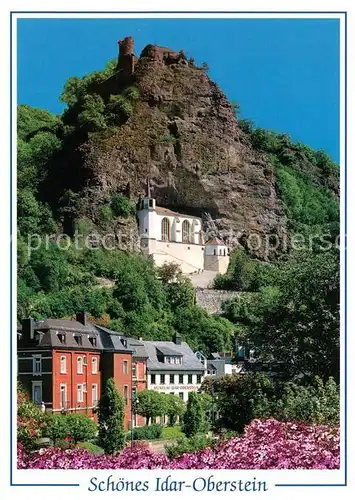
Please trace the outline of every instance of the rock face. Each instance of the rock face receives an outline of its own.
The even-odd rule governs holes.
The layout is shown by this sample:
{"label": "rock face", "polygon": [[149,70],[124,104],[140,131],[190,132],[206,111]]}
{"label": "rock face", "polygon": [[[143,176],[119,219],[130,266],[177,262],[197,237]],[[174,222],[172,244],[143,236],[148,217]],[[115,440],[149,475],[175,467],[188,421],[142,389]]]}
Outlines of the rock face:
{"label": "rock face", "polygon": [[[84,147],[85,168],[91,186],[103,191],[115,188],[125,190],[128,184],[131,199],[137,201],[144,193],[146,178],[150,178],[157,204],[198,216],[210,213],[220,230],[246,238],[255,233],[261,237],[272,234],[282,237],[285,232],[285,223],[279,201],[276,194],[273,170],[263,155],[253,151],[247,137],[239,127],[231,105],[224,94],[205,72],[186,59],[184,55],[166,48],[148,45],[137,60],[133,53],[133,40],[120,41],[121,62],[118,77],[122,85],[133,85],[139,89],[140,98],[135,107],[133,116],[122,126],[99,138],[93,136]],[[111,78],[110,93],[115,80],[119,88],[119,81]],[[260,249],[255,255],[263,256]]]}

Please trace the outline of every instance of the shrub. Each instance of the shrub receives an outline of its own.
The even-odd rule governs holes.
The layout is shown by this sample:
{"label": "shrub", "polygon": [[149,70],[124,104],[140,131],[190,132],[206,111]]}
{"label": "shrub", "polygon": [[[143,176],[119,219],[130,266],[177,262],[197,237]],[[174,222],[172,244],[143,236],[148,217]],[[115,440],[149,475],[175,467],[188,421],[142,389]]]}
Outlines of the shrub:
{"label": "shrub", "polygon": [[153,424],[149,426],[147,426],[134,428],[133,431],[133,439],[136,440],[153,440],[158,439],[161,437],[163,429],[161,425],[157,424]]}
{"label": "shrub", "polygon": [[117,194],[112,198],[111,203],[111,207],[113,211],[116,216],[120,216],[126,218],[135,214],[135,208],[133,204],[124,196],[120,194]]}
{"label": "shrub", "polygon": [[54,445],[60,446],[58,442],[65,439],[69,434],[69,429],[68,420],[66,415],[51,414],[46,417],[47,425],[45,431],[45,436],[50,438],[53,441]]}
{"label": "shrub", "polygon": [[76,446],[77,448],[81,448],[86,450],[90,453],[94,454],[95,455],[102,455],[104,454],[104,450],[99,446],[91,442],[78,442]]}
{"label": "shrub", "polygon": [[155,453],[147,446],[142,443],[134,443],[133,447],[127,447],[118,456],[108,455],[96,456],[83,449],[68,450],[64,451],[57,448],[51,448],[40,452],[28,453],[20,445],[18,449],[18,469],[162,469],[299,469],[340,469],[340,436],[338,427],[330,427],[323,425],[315,426],[293,423],[282,423],[272,419],[266,421],[255,420],[247,427],[244,435],[221,443],[216,446],[192,453],[188,453],[171,460],[162,454]]}
{"label": "shrub", "polygon": [[97,425],[92,419],[85,415],[79,414],[70,414],[64,417],[67,421],[68,431],[68,436],[71,437],[75,445],[78,441],[84,441],[92,439],[96,436],[97,432]]}
{"label": "shrub", "polygon": [[35,448],[37,439],[41,437],[41,431],[45,428],[46,424],[45,417],[37,405],[30,400],[28,396],[20,386],[17,395],[17,441],[22,444],[25,449],[29,450]]}
{"label": "shrub", "polygon": [[187,453],[191,453],[202,450],[211,446],[212,442],[212,439],[203,434],[196,434],[188,438],[186,437],[181,437],[177,439],[177,442],[170,445],[166,445],[165,448],[166,453],[169,459],[175,458]]}

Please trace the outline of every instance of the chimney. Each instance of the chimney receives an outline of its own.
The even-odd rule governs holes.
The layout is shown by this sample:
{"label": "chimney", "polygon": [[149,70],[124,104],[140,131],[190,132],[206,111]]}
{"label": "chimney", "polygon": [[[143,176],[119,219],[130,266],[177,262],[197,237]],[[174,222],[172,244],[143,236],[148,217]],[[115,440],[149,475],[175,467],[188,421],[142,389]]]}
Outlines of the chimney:
{"label": "chimney", "polygon": [[174,343],[177,345],[181,345],[181,342],[182,338],[180,334],[178,333],[176,333],[174,339]]}
{"label": "chimney", "polygon": [[84,310],[83,312],[80,312],[76,313],[76,321],[80,323],[85,326],[86,326],[88,322],[87,319],[87,314]]}
{"label": "chimney", "polygon": [[34,319],[31,317],[27,317],[29,318],[24,318],[22,321],[22,338],[28,340],[34,340]]}

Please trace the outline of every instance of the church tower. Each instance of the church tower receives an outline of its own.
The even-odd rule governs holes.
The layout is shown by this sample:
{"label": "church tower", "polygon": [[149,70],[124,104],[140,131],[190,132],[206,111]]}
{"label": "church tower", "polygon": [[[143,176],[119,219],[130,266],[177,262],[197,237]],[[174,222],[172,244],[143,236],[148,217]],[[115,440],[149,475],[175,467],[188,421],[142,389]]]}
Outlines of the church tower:
{"label": "church tower", "polygon": [[225,274],[227,270],[229,263],[229,252],[227,247],[223,241],[216,237],[212,237],[205,245],[204,266],[204,270],[209,271],[213,271],[217,272],[221,274]]}

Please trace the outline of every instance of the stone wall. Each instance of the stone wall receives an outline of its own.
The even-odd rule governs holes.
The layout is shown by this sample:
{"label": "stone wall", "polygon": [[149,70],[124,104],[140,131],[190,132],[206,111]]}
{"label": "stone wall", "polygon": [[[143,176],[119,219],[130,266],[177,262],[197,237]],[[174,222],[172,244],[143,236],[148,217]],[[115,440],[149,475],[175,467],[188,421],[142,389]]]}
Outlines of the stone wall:
{"label": "stone wall", "polygon": [[198,306],[202,307],[207,310],[211,314],[221,314],[222,310],[221,309],[222,303],[227,300],[229,300],[238,295],[241,292],[232,291],[208,289],[196,288],[196,302]]}

